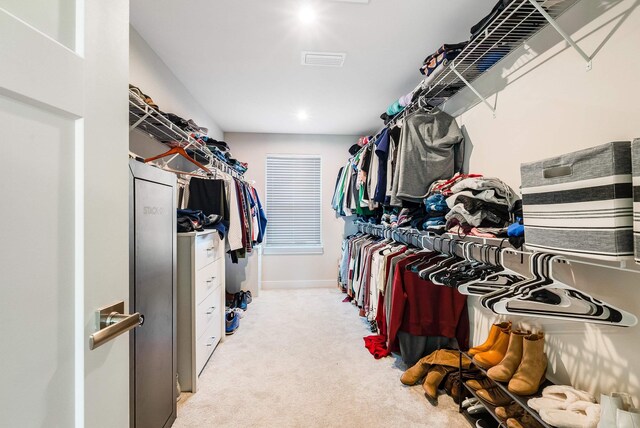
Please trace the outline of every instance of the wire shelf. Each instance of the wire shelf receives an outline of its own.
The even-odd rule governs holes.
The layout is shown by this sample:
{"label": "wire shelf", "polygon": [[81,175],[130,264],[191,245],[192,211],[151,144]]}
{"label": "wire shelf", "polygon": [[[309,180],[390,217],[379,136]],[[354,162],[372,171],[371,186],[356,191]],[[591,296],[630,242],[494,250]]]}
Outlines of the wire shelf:
{"label": "wire shelf", "polygon": [[[428,85],[422,89],[420,100],[432,106],[437,107],[492,68],[506,56],[548,25],[549,21],[530,0],[514,0],[492,20],[485,30],[466,45],[459,55]],[[580,0],[536,0],[538,5],[554,20]],[[409,106],[417,104],[418,100]]]}
{"label": "wire shelf", "polygon": [[[198,161],[207,164],[207,166],[215,168],[236,178],[242,179],[242,174],[214,155],[212,151],[203,143],[194,138],[182,129],[169,120],[164,114],[146,104],[139,96],[130,90],[129,93],[129,120],[130,130],[136,129],[163,143],[173,146],[177,145],[193,153],[193,157]],[[166,163],[167,166],[175,157],[171,157]]]}

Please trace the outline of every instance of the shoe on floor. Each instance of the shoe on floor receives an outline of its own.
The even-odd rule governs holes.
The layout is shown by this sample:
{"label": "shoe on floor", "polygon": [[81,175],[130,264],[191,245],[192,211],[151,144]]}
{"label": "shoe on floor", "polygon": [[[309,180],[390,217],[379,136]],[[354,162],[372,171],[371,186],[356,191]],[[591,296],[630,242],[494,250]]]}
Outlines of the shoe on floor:
{"label": "shoe on floor", "polygon": [[225,317],[226,324],[225,327],[225,335],[231,335],[235,333],[239,326],[239,322],[240,318],[239,318],[234,310],[230,310],[226,312]]}
{"label": "shoe on floor", "polygon": [[244,317],[245,311],[239,308],[234,308],[233,310],[239,318],[240,319],[242,319]]}

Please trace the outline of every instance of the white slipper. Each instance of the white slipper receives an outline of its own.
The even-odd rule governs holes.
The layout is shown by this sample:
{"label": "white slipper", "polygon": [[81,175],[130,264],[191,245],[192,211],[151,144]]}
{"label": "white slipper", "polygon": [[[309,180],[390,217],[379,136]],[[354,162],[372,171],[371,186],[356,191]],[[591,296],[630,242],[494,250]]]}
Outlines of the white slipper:
{"label": "white slipper", "polygon": [[547,423],[558,428],[596,428],[600,418],[600,405],[587,401],[578,401],[569,405],[566,410],[556,409],[540,409],[540,417]]}
{"label": "white slipper", "polygon": [[578,390],[570,386],[564,385],[552,385],[543,389],[542,393],[542,397],[555,399],[563,401],[567,401],[571,403],[577,401],[585,401],[595,403],[596,401],[594,397],[586,391]]}
{"label": "white slipper", "polygon": [[563,401],[558,399],[543,397],[536,397],[528,400],[527,405],[539,413],[543,409],[555,409],[564,410],[572,403],[567,401]]}
{"label": "white slipper", "polygon": [[595,402],[595,400],[590,394],[585,391],[578,390],[569,386],[563,385],[552,385],[543,389],[541,397],[529,399],[527,403],[530,407],[539,412],[543,409],[558,409],[562,410],[567,409],[570,404],[578,401]]}

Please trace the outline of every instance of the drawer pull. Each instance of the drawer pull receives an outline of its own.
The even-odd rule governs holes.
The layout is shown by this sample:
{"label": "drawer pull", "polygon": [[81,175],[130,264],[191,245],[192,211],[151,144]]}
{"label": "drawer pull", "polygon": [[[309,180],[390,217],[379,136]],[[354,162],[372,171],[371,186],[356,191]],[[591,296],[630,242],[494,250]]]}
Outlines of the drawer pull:
{"label": "drawer pull", "polygon": [[217,337],[213,336],[210,338],[212,339],[211,343],[209,343],[205,346],[211,347],[209,346],[213,346],[214,343],[216,338]]}
{"label": "drawer pull", "polygon": [[211,248],[206,248],[206,251],[209,252],[214,251],[215,248],[213,247],[209,247]]}
{"label": "drawer pull", "polygon": [[215,306],[211,306],[213,307],[210,307],[208,311],[207,310],[206,314],[210,315],[208,314],[212,314],[215,310]]}
{"label": "drawer pull", "polygon": [[209,284],[214,281],[216,277],[215,276],[211,277],[209,280],[205,281]]}

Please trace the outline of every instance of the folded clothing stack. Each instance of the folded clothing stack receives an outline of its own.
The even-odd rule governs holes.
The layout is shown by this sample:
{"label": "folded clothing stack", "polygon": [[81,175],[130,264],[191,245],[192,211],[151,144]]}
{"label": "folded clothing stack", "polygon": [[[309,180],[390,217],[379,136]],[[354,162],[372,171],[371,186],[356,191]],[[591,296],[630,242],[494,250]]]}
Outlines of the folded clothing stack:
{"label": "folded clothing stack", "polygon": [[427,212],[427,218],[422,226],[424,230],[436,232],[443,232],[446,224],[446,215],[450,210],[446,202],[446,197],[440,193],[432,194],[423,201]]}
{"label": "folded clothing stack", "polygon": [[222,239],[224,239],[226,232],[226,228],[222,223],[222,216],[216,214],[212,214],[208,216],[201,210],[181,209],[177,209],[177,232],[181,233],[197,231],[202,231],[205,229],[217,229]]}
{"label": "folded clothing stack", "polygon": [[486,237],[493,237],[506,234],[508,226],[511,222],[512,212],[519,198],[517,194],[505,183],[497,178],[489,177],[477,177],[463,179],[450,187],[451,195],[445,200],[450,210],[446,216],[446,228],[449,232]]}
{"label": "folded clothing stack", "polygon": [[428,77],[432,75],[438,68],[442,64],[446,65],[450,61],[456,58],[469,43],[465,41],[460,43],[452,44],[444,44],[432,54],[426,57],[420,69],[420,73]]}

